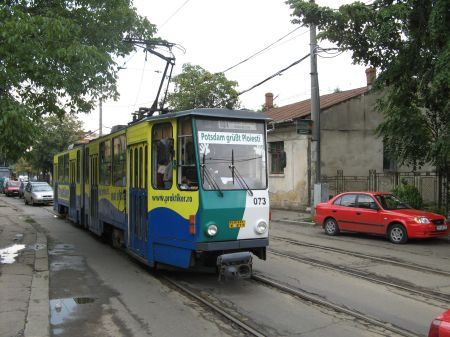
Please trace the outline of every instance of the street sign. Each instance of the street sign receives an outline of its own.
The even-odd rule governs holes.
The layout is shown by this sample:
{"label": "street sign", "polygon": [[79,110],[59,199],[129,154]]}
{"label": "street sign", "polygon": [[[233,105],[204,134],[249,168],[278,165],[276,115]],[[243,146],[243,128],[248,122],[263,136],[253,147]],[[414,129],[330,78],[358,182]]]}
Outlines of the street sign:
{"label": "street sign", "polygon": [[312,134],[313,122],[311,119],[297,119],[296,122],[296,126],[297,134],[305,134],[307,135]]}

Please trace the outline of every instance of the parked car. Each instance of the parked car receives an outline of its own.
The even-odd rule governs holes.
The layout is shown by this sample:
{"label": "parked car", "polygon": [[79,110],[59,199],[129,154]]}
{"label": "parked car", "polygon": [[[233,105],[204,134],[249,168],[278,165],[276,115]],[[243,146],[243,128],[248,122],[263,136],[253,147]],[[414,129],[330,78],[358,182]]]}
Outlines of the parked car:
{"label": "parked car", "polygon": [[9,197],[10,196],[18,195],[19,193],[20,182],[16,180],[8,180],[5,185],[4,190],[5,195]]}
{"label": "parked car", "polygon": [[48,183],[44,182],[28,182],[25,188],[24,193],[24,198],[25,204],[30,204],[32,205],[37,204],[49,204],[53,202],[53,189]]}
{"label": "parked car", "polygon": [[316,206],[315,211],[314,221],[322,226],[328,235],[336,235],[343,231],[369,233],[374,234],[385,235],[393,243],[399,244],[404,243],[411,238],[425,238],[446,236],[449,234],[448,225],[449,225],[444,216],[432,213],[414,209],[399,200],[393,195],[389,193],[379,192],[345,192],[334,197],[327,202],[320,203]]}
{"label": "parked car", "polygon": [[450,309],[449,309],[432,321],[429,331],[428,337],[450,337]]}

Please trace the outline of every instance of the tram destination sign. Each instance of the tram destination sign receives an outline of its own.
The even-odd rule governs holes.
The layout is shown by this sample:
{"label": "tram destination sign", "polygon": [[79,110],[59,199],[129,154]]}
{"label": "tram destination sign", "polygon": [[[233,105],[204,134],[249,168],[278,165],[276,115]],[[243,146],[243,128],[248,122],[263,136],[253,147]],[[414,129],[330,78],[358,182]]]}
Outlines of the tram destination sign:
{"label": "tram destination sign", "polygon": [[198,142],[201,144],[223,144],[246,145],[264,145],[264,139],[263,134],[251,133],[225,132],[205,131],[198,131]]}

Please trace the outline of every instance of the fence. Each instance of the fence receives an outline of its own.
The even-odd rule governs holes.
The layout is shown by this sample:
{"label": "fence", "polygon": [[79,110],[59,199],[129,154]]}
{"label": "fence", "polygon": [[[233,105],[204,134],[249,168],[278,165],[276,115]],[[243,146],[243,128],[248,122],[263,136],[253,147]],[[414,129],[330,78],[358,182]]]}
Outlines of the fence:
{"label": "fence", "polygon": [[369,170],[368,176],[345,176],[342,170],[338,170],[336,176],[322,176],[321,181],[328,184],[330,195],[334,195],[348,191],[372,191],[389,192],[404,181],[411,185],[415,186],[419,191],[425,204],[432,205],[439,205],[444,208],[448,215],[449,209],[449,187],[446,177],[440,177],[434,172],[416,173],[403,173],[399,172],[387,173],[379,173],[374,170]]}

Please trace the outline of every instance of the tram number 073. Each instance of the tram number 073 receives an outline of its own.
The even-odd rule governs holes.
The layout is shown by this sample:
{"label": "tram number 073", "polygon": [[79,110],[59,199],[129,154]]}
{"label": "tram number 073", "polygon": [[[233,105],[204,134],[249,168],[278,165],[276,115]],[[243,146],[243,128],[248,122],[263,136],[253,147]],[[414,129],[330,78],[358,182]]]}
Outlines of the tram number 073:
{"label": "tram number 073", "polygon": [[266,198],[264,197],[257,197],[252,199],[254,200],[253,201],[254,205],[258,206],[259,205],[266,205]]}

